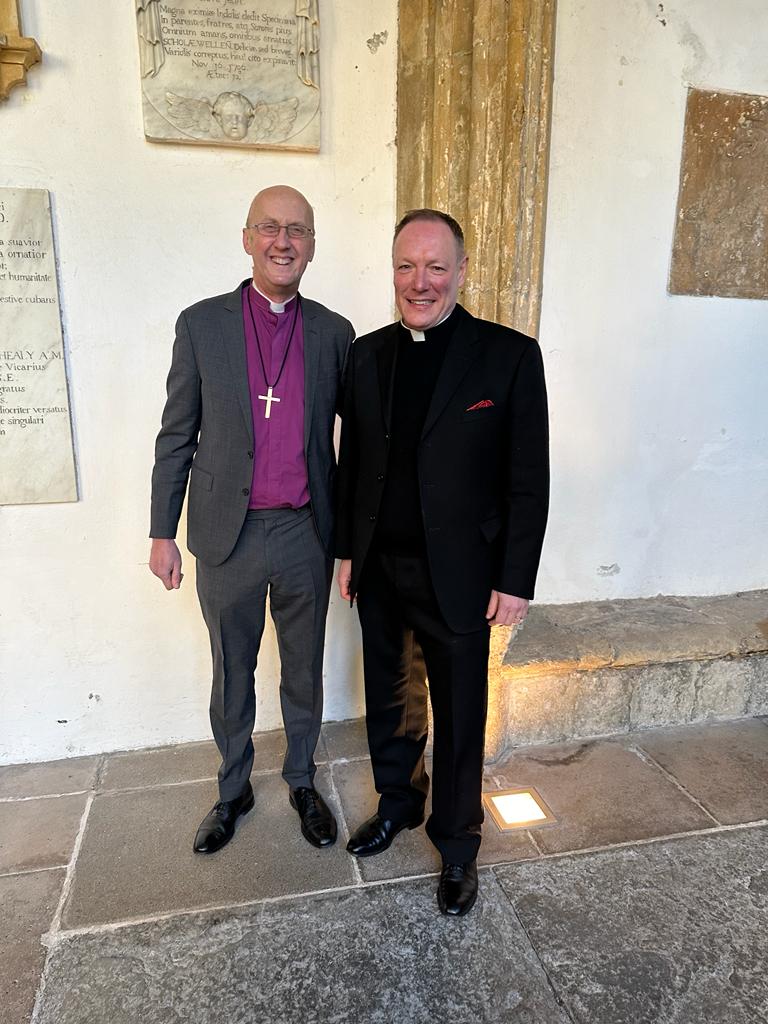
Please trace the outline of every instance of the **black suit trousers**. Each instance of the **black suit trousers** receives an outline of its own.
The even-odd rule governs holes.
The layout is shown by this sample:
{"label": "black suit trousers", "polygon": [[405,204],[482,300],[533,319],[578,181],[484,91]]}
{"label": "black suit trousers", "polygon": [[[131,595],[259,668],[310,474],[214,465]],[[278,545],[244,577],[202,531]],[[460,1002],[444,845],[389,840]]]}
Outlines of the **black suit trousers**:
{"label": "black suit trousers", "polygon": [[426,558],[395,556],[371,551],[365,562],[357,598],[363,638],[367,730],[380,816],[403,824],[422,817],[429,786],[424,759],[428,730],[428,698],[434,711],[432,810],[425,829],[445,862],[464,863],[477,857],[483,814],[481,798],[487,699],[487,675],[490,627],[461,635],[449,629],[438,608]]}

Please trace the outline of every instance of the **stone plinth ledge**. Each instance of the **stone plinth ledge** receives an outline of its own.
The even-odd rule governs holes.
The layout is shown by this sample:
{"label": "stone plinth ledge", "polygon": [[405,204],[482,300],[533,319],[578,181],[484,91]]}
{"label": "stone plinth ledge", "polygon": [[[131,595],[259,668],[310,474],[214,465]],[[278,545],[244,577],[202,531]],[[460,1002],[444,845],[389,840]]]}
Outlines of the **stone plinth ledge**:
{"label": "stone plinth ledge", "polygon": [[486,758],[492,762],[512,746],[550,742],[717,719],[732,719],[768,713],[768,589],[711,597],[658,596],[654,598],[533,606],[523,629],[498,628],[493,631],[490,667],[489,719],[486,742]]}

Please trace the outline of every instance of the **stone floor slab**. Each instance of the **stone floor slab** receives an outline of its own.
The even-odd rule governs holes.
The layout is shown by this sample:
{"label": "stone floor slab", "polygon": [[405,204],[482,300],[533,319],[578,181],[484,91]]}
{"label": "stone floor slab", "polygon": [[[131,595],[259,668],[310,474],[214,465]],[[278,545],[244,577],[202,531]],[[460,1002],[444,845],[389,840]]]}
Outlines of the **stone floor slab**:
{"label": "stone floor slab", "polygon": [[721,823],[730,824],[768,819],[768,730],[762,721],[745,720],[739,722],[714,724],[637,734],[634,739],[635,744],[650,755],[708,809]]}
{"label": "stone floor slab", "polygon": [[[65,928],[129,919],[162,912],[216,906],[349,884],[354,879],[350,860],[341,843],[326,851],[313,848],[301,836],[298,816],[288,803],[288,789],[279,775],[253,776],[256,808],[238,823],[236,836],[225,848],[210,857],[193,853],[192,843],[196,828],[217,797],[214,783],[205,782],[136,791],[102,793],[94,799],[79,856],[74,881],[62,921]],[[318,772],[318,786],[333,806],[325,767]]]}
{"label": "stone floor slab", "polygon": [[768,829],[753,828],[572,857],[562,857],[493,869],[507,892],[557,994],[575,1024],[766,1024],[768,1020],[768,979],[764,968],[768,957]]}
{"label": "stone floor slab", "polygon": [[[221,759],[213,740],[165,747],[115,753],[108,756],[103,774],[102,789],[120,789],[169,784],[216,778]],[[282,729],[254,734],[254,771],[280,771],[286,747],[285,735]],[[325,747],[319,744],[316,759],[317,763],[325,762]]]}
{"label": "stone floor slab", "polygon": [[[439,854],[428,838],[423,827],[407,830],[398,835],[389,850],[372,858],[362,858],[357,860],[363,880],[372,881],[439,872],[441,864]],[[369,761],[334,764],[332,771],[350,832],[376,811],[378,798],[374,788]],[[481,865],[510,861],[539,856],[527,832],[522,831],[503,835],[489,818],[483,825],[483,839],[478,860]],[[427,801],[426,814],[431,811],[431,800]]]}
{"label": "stone floor slab", "polygon": [[26,1024],[30,1021],[36,993],[45,956],[40,937],[47,931],[54,916],[65,874],[63,870],[50,870],[0,877],[0,904],[3,909],[0,919],[0,1002],[3,1024]]}
{"label": "stone floor slab", "polygon": [[77,935],[59,944],[51,955],[38,1024],[84,1024],[88,1022],[174,1024],[184,1020],[200,1024],[376,1024],[452,1022],[459,1024],[568,1024],[568,1018],[558,1006],[536,958],[498,883],[486,872],[477,908],[466,920],[447,920],[436,911],[433,880],[393,884],[261,905],[229,915],[204,914],[130,927],[98,935]]}
{"label": "stone floor slab", "polygon": [[537,788],[557,819],[557,823],[535,829],[535,841],[546,852],[555,853],[674,834],[713,826],[714,822],[661,773],[617,741],[603,740],[529,748],[515,753],[493,766],[492,771],[502,788],[533,786]]}
{"label": "stone floor slab", "polygon": [[55,795],[79,792],[90,790],[94,786],[99,758],[98,756],[56,760],[51,762],[21,764],[0,767],[0,798],[24,798]]}
{"label": "stone floor slab", "polygon": [[325,742],[325,746],[330,760],[361,758],[367,758],[369,754],[367,735],[364,718],[354,719],[327,723],[323,726],[322,733]]}
{"label": "stone floor slab", "polygon": [[0,803],[0,873],[15,871],[56,867],[67,864],[71,856],[88,796],[84,794],[67,796],[33,799]]}

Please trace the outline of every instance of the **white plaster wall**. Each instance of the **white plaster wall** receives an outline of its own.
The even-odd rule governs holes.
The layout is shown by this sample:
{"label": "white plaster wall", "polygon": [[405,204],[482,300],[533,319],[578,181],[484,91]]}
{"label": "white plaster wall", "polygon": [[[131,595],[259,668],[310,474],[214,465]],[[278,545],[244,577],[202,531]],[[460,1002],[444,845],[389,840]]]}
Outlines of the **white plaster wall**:
{"label": "white plaster wall", "polygon": [[[183,590],[169,596],[146,570],[149,472],[176,312],[199,297],[227,289],[248,272],[238,235],[249,197],[264,184],[285,180],[308,192],[317,209],[318,254],[305,279],[305,292],[346,313],[362,333],[391,318],[388,252],[394,208],[394,128],[396,0],[369,5],[346,0],[322,3],[324,147],[320,157],[152,145],[143,140],[131,3],[22,0],[26,32],[39,40],[46,60],[0,110],[0,184],[51,189],[82,494],[79,504],[1,509],[0,761],[35,759],[207,737],[209,654],[194,592],[193,560],[187,557]],[[763,586],[768,575],[765,381],[768,376],[768,302],[670,297],[666,291],[687,84],[768,94],[768,37],[763,0],[672,0],[661,13],[653,0],[627,0],[609,7],[597,0],[560,0],[541,341],[547,364],[552,410],[553,502],[537,599],[563,601],[671,593],[716,593]],[[356,615],[333,600],[326,660],[326,718],[346,718],[362,713]],[[259,728],[278,727],[276,646],[270,636],[258,672]],[[365,40],[386,29],[389,41],[372,55]]]}
{"label": "white plaster wall", "polygon": [[[316,155],[151,144],[143,136],[133,5],[125,0],[68,0],[64,3],[22,0],[23,28],[43,48],[44,61],[0,109],[0,185],[51,190],[81,498],[77,504],[2,507],[0,534],[0,762],[42,759],[207,737],[210,670],[207,637],[196,603],[193,559],[187,555],[182,591],[168,595],[147,569],[149,478],[177,312],[199,298],[229,290],[250,271],[239,234],[252,194],[265,185],[285,181],[304,191],[316,207],[317,254],[304,279],[303,292],[342,312],[364,333],[391,318],[389,247],[394,210],[395,156],[396,0],[381,0],[375,6],[346,0],[322,3],[322,152]],[[326,662],[326,718],[336,719],[362,714],[356,614],[332,601]],[[267,635],[258,672],[258,728],[279,726],[275,635]],[[389,40],[373,54],[365,40],[386,30]]]}
{"label": "white plaster wall", "polygon": [[610,6],[596,0],[559,0],[541,340],[547,365],[552,417],[553,497],[538,598],[561,601],[668,594],[709,594],[764,587],[768,578],[768,462],[767,455],[768,301],[670,296],[666,291],[675,216],[687,86],[768,94],[768,17],[764,0],[626,0]]}

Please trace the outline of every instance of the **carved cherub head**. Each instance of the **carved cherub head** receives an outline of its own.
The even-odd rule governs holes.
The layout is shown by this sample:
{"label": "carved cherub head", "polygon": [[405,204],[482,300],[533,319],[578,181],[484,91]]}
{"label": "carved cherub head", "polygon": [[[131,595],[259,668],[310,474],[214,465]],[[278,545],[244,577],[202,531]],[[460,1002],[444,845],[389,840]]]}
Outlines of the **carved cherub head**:
{"label": "carved cherub head", "polygon": [[237,92],[224,92],[219,95],[212,106],[212,115],[219,125],[223,134],[229,138],[240,141],[245,138],[255,115],[255,108],[245,96]]}

